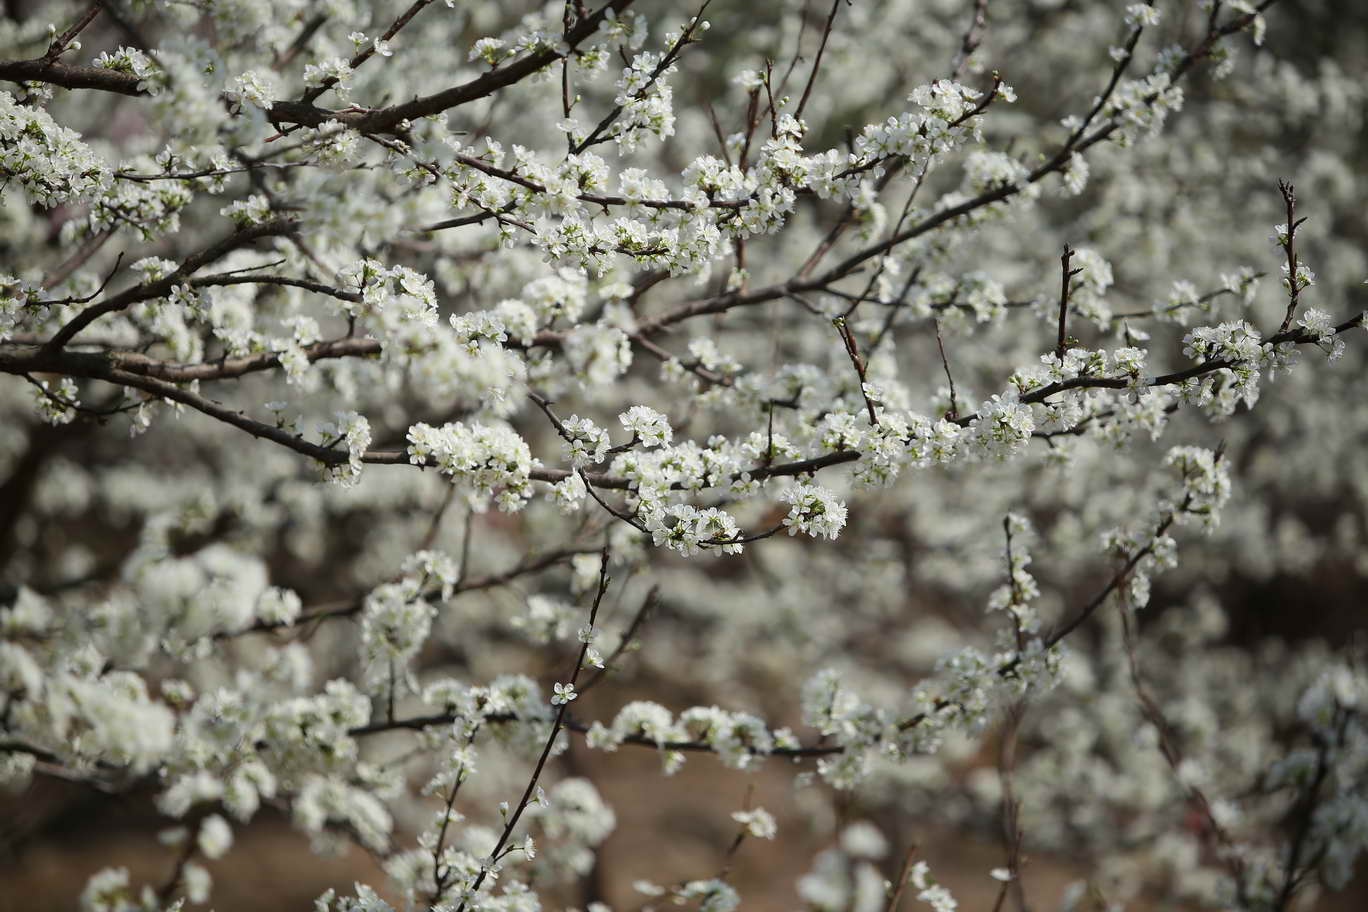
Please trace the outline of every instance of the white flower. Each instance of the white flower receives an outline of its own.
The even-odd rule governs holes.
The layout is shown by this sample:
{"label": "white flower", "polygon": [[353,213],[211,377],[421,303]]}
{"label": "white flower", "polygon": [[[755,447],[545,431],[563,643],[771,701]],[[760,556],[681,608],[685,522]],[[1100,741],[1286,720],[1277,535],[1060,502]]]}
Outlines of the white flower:
{"label": "white flower", "polygon": [[197,840],[197,844],[201,852],[210,860],[221,858],[231,848],[233,841],[232,830],[222,816],[215,814],[206,817],[201,825]]}
{"label": "white flower", "polygon": [[318,87],[333,80],[333,88],[340,99],[347,100],[353,72],[348,61],[342,57],[334,56],[306,66],[303,73],[303,81],[306,86]]}
{"label": "white flower", "polygon": [[578,697],[573,683],[563,684],[558,682],[553,685],[553,695],[550,702],[554,705],[565,705],[574,700]]}
{"label": "white flower", "polygon": [[236,201],[220,209],[220,214],[229,218],[239,227],[247,227],[264,223],[271,217],[271,211],[269,199],[263,194],[254,194],[243,200]]}
{"label": "white flower", "polygon": [[386,583],[375,588],[366,596],[362,613],[362,635],[361,654],[368,681],[389,686],[389,680],[397,672],[402,673],[426,641],[436,612],[435,608],[421,597],[417,580],[407,578],[398,583]]}
{"label": "white flower", "polygon": [[740,905],[740,897],[734,889],[723,881],[714,879],[705,881],[690,881],[676,891],[680,902],[699,900],[698,912],[734,912]]}
{"label": "white flower", "polygon": [[530,448],[516,432],[504,425],[467,424],[457,422],[435,428],[423,423],[413,425],[408,432],[410,462],[417,465],[434,464],[455,482],[470,486],[478,497],[488,497],[500,488],[500,507],[509,511],[519,509],[531,495],[530,476],[533,465]]}
{"label": "white flower", "polygon": [[1131,28],[1144,27],[1152,27],[1158,25],[1160,18],[1160,11],[1150,4],[1144,3],[1132,3],[1126,7],[1125,23]]}
{"label": "white flower", "polygon": [[783,526],[787,527],[791,536],[800,532],[816,537],[824,537],[834,540],[846,523],[847,513],[845,504],[826,488],[808,484],[797,484],[780,493],[780,500],[792,506],[783,521]]}
{"label": "white flower", "polygon": [[263,591],[258,599],[255,613],[257,618],[266,624],[286,626],[292,623],[299,615],[302,609],[302,601],[295,591],[278,587],[271,587]]}
{"label": "white flower", "polygon": [[17,179],[34,202],[46,210],[64,203],[78,203],[90,198],[103,189],[110,179],[108,168],[97,154],[82,142],[78,134],[57,124],[44,109],[19,104],[7,91],[0,91],[0,175],[6,180]]}
{"label": "white flower", "polygon": [[578,473],[572,473],[559,482],[552,486],[552,499],[562,513],[572,513],[578,510],[584,504],[588,491],[587,485]]}
{"label": "white flower", "polygon": [[885,856],[888,850],[888,842],[881,832],[872,824],[866,821],[857,821],[846,828],[841,834],[840,843],[843,850],[851,856],[877,860]]}
{"label": "white flower", "polygon": [[468,55],[468,61],[481,60],[491,66],[496,66],[504,55],[503,50],[506,43],[501,39],[486,37],[476,41]]}
{"label": "white flower", "polygon": [[346,412],[337,414],[336,421],[320,425],[320,432],[327,438],[329,443],[345,443],[347,450],[347,462],[343,464],[329,464],[325,472],[328,480],[345,487],[353,486],[358,482],[362,471],[362,458],[371,441],[371,432],[368,420],[357,412]]}
{"label": "white flower", "polygon": [[917,861],[914,865],[909,877],[910,882],[918,890],[917,899],[931,906],[934,912],[955,912],[959,904],[945,887],[938,884],[930,874],[928,865],[923,861]]}
{"label": "white flower", "polygon": [[1303,328],[1312,338],[1314,342],[1328,354],[1332,361],[1343,355],[1346,345],[1342,339],[1337,338],[1333,319],[1329,313],[1313,308],[1308,308],[1297,321],[1297,325]]}
{"label": "white flower", "polygon": [[137,76],[139,80],[139,88],[154,94],[160,90],[164,75],[158,71],[152,60],[139,49],[121,46],[112,52],[102,52],[93,62],[94,67]]}
{"label": "white flower", "polygon": [[130,890],[130,878],[127,868],[104,868],[89,878],[80,898],[80,906],[83,912],[118,912],[129,907],[124,901]]}
{"label": "white flower", "polygon": [[270,71],[254,69],[247,71],[231,79],[224,93],[230,100],[255,106],[264,110],[271,110],[274,99],[278,93],[274,75]]}
{"label": "white flower", "polygon": [[777,833],[777,825],[772,815],[763,808],[756,808],[749,810],[732,812],[732,819],[740,823],[748,835],[756,838],[769,839],[774,839]]}
{"label": "white flower", "polygon": [[593,421],[576,415],[562,422],[564,440],[563,444],[566,456],[574,467],[578,468],[586,465],[602,463],[608,451],[610,442],[607,430],[597,426]]}
{"label": "white flower", "polygon": [[646,406],[637,405],[620,414],[619,420],[623,427],[633,435],[646,448],[668,445],[672,439],[672,431],[667,416]]}
{"label": "white flower", "polygon": [[650,513],[646,522],[647,530],[651,532],[653,543],[658,546],[664,544],[668,549],[678,551],[684,556],[690,556],[708,547],[714,547],[726,554],[740,553],[742,549],[740,529],[732,516],[717,508],[698,509],[688,504],[673,504],[664,509]]}

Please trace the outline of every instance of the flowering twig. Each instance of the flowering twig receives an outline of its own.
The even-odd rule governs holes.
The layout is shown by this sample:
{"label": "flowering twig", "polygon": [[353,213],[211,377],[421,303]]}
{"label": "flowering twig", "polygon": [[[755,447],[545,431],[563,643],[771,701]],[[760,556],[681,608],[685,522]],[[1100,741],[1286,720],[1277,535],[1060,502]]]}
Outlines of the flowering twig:
{"label": "flowering twig", "polygon": [[143,96],[147,94],[144,80],[137,75],[94,66],[67,64],[41,58],[19,61],[0,61],[0,79],[21,83],[33,81],[47,83],[68,89],[92,89],[130,96]]}
{"label": "flowering twig", "polygon": [[287,101],[275,101],[266,113],[273,124],[279,127],[293,125],[317,127],[330,121],[338,121],[362,133],[394,133],[405,123],[443,112],[489,96],[539,72],[595,33],[609,13],[621,14],[634,0],[611,0],[580,21],[564,36],[565,51],[552,48],[542,49],[493,70],[462,84],[399,104],[376,109],[343,113],[324,110],[309,104]]}
{"label": "flowering twig", "polygon": [[[569,704],[576,696],[574,691],[590,645],[587,640],[581,644],[567,687],[557,686],[558,692],[565,695],[560,701],[547,740],[517,806],[509,817],[489,857],[489,863],[483,866],[456,911],[461,912],[467,907],[469,897],[477,895],[489,872],[492,865],[497,863],[501,851],[512,836],[513,831],[529,803],[567,715]],[[589,614],[588,628],[591,632],[595,627],[598,611],[611,580],[607,572],[609,553],[606,544],[602,552],[598,587]]]}
{"label": "flowering twig", "polygon": [[216,261],[234,250],[240,249],[260,239],[285,235],[295,230],[297,225],[294,219],[280,218],[242,228],[183,260],[176,270],[163,278],[142,283],[82,311],[74,317],[53,336],[46,348],[55,351],[60,350],[85,328],[101,316],[123,310],[136,303],[166,295],[179,283],[204,266]]}
{"label": "flowering twig", "polygon": [[1279,236],[1279,242],[1285,251],[1287,276],[1286,283],[1288,290],[1288,303],[1284,318],[1279,328],[1280,333],[1287,331],[1292,322],[1298,305],[1300,292],[1303,286],[1295,246],[1295,238],[1298,227],[1306,221],[1306,217],[1296,218],[1296,198],[1293,185],[1280,179],[1278,186],[1284,201],[1286,212],[1285,231]]}
{"label": "flowering twig", "polygon": [[[371,42],[353,56],[348,63],[349,69],[354,71],[362,65],[390,40],[421,11],[431,4],[432,0],[415,0],[412,4],[403,12],[377,40]],[[337,76],[328,76],[319,85],[311,87],[301,96],[300,103],[309,105],[338,82]]]}
{"label": "flowering twig", "polygon": [[651,587],[638,610],[623,633],[617,646],[604,662],[603,668],[598,668],[594,675],[577,691],[582,695],[588,692],[606,677],[610,669],[616,668],[616,662],[634,643],[638,630],[659,602],[659,585]]}
{"label": "flowering twig", "polygon": [[[690,20],[677,39],[665,53],[644,82],[631,96],[634,101],[645,96],[661,77],[675,62],[686,47],[695,41],[694,34],[703,23],[702,17],[713,0],[704,0],[698,11]],[[621,115],[624,109],[624,105],[616,105],[590,132],[585,138],[571,149],[571,154],[580,154],[592,146],[608,140],[606,132]]]}

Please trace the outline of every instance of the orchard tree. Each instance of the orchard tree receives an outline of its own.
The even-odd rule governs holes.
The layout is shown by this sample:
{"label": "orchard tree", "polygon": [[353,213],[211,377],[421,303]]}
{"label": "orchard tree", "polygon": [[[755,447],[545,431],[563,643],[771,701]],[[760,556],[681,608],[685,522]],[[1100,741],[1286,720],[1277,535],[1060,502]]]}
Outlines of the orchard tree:
{"label": "orchard tree", "polygon": [[[595,858],[617,822],[594,782],[604,751],[653,751],[664,775],[704,762],[721,790],[766,768],[800,793],[787,816],[737,799],[727,859],[757,840],[826,834],[789,900],[810,910],[955,908],[910,841],[920,823],[1001,834],[1000,864],[980,873],[1003,907],[1115,908],[1136,898],[1220,909],[1283,910],[1348,882],[1368,836],[1368,682],[1362,654],[1313,634],[1259,639],[1246,622],[1260,590],[1359,593],[1368,574],[1368,404],[1364,396],[1363,82],[1339,66],[1351,44],[1306,2],[1294,17],[1270,0],[1162,0],[1127,4],[989,0],[375,2],[283,0],[11,2],[0,30],[0,573],[0,782],[19,793],[45,777],[147,803],[165,818],[165,878],[146,883],[111,865],[84,885],[83,910],[160,910],[213,902],[209,865],[265,815],[286,815],[320,853],[359,844],[387,875],[319,897],[317,910],[608,908]],[[636,884],[628,908],[734,909],[744,904],[726,865],[679,878],[638,859],[610,881]],[[1032,860],[1057,852],[1088,871],[1063,897],[1032,893]],[[664,847],[677,833],[631,832],[636,844]]]}

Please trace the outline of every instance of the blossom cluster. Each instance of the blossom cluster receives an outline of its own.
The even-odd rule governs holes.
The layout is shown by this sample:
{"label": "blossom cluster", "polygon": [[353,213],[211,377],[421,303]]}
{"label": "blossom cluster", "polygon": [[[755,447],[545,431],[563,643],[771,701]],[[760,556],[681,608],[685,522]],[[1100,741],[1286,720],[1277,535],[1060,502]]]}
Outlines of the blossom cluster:
{"label": "blossom cluster", "polygon": [[[1078,4],[831,4],[829,17],[784,0],[758,29],[742,3],[682,16],[643,2],[503,4],[236,2],[53,8],[50,30],[31,17],[0,28],[0,247],[0,786],[21,791],[48,777],[90,792],[92,814],[146,798],[171,874],[144,885],[140,864],[99,870],[72,901],[101,912],[214,903],[214,877],[274,819],[289,821],[316,853],[363,849],[384,873],[348,888],[309,879],[318,910],[532,911],[580,894],[595,912],[630,882],[645,903],[725,912],[753,902],[741,857],[770,838],[813,855],[796,893],[810,909],[884,910],[900,897],[946,912],[967,892],[935,859],[898,864],[918,830],[1006,833],[1002,860],[974,875],[1026,907],[1034,869],[1021,861],[1067,851],[1086,872],[1072,899],[1286,911],[1308,890],[1345,885],[1368,842],[1364,660],[1330,622],[1271,602],[1326,601],[1365,578],[1363,244],[1356,144],[1368,93],[1353,75],[1353,29],[1312,38],[1268,3]],[[700,753],[719,796],[743,773],[772,810],[736,799],[696,831],[721,834],[714,867],[647,850],[627,866],[604,842],[620,827],[616,752],[654,752],[667,775]],[[680,781],[635,790],[653,801]]]}

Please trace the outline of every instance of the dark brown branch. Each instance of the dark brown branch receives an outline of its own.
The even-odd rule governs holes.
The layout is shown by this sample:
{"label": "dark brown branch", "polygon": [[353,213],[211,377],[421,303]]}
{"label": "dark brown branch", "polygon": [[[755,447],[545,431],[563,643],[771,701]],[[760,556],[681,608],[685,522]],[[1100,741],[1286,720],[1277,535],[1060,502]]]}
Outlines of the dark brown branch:
{"label": "dark brown branch", "polygon": [[1071,283],[1074,276],[1082,272],[1082,268],[1070,270],[1070,264],[1075,252],[1071,247],[1066,244],[1061,259],[1061,284],[1058,319],[1058,331],[1055,357],[1062,363],[1067,347],[1066,323],[1068,307],[1072,289]]}
{"label": "dark brown branch", "polygon": [[[647,79],[645,83],[632,97],[638,99],[644,97],[678,58],[686,46],[693,42],[693,35],[702,22],[702,17],[712,0],[704,0],[702,5],[675,42],[662,57]],[[572,154],[580,154],[590,147],[610,138],[604,134],[620,116],[624,109],[623,105],[617,105],[594,127],[584,140],[570,150]]]}
{"label": "dark brown branch", "polygon": [[[274,369],[280,365],[280,353],[268,352],[210,362],[180,364],[155,360],[135,353],[119,353],[110,353],[117,358],[122,368],[141,375],[179,383],[185,382],[230,379],[253,373]],[[345,338],[315,343],[302,348],[303,353],[310,363],[323,360],[353,357],[373,357],[381,354],[382,346],[378,340],[362,338]]]}
{"label": "dark brown branch", "polygon": [[950,407],[947,417],[953,421],[957,416],[958,408],[956,389],[944,345],[939,318],[933,316],[933,321],[937,345],[942,364],[943,370],[947,380],[950,399]]}
{"label": "dark brown branch", "polygon": [[[1205,305],[1222,296],[1229,294],[1237,294],[1236,290],[1229,288],[1221,288],[1204,293],[1191,302],[1181,302],[1167,306],[1161,310],[1140,310],[1114,314],[1112,318],[1118,320],[1151,318],[1157,315],[1174,313],[1187,307]],[[1247,276],[1251,281],[1265,277],[1266,273],[1256,272]]]}
{"label": "dark brown branch", "polygon": [[832,320],[842,340],[846,352],[856,372],[859,385],[860,392],[865,404],[869,421],[872,427],[879,423],[874,403],[866,390],[866,365],[860,355],[856,341],[844,317],[839,316]]}
{"label": "dark brown branch", "polygon": [[143,96],[148,93],[141,87],[142,80],[136,75],[94,66],[66,64],[45,57],[18,61],[0,61],[0,79],[20,83],[33,81],[50,84],[69,89],[92,89],[130,96]]}
{"label": "dark brown branch", "polygon": [[[600,552],[597,548],[570,547],[558,549],[539,556],[527,558],[509,570],[457,582],[452,591],[452,595],[500,587],[526,576],[546,570],[575,556]],[[319,621],[354,616],[364,608],[365,595],[316,605],[302,612],[295,620],[287,623],[258,622],[240,631],[229,631],[215,635],[215,639],[225,639],[249,633],[275,632],[298,628]],[[440,599],[442,586],[434,586],[421,593],[419,597],[425,600]]]}
{"label": "dark brown branch", "polygon": [[89,7],[76,22],[65,31],[56,37],[50,44],[43,59],[55,62],[76,38],[98,15],[101,10],[102,4],[97,2]]}
{"label": "dark brown branch", "polygon": [[186,258],[176,270],[164,278],[134,286],[107,300],[83,310],[57,332],[48,345],[52,350],[60,350],[85,328],[103,315],[123,310],[134,304],[169,294],[173,287],[184,282],[192,273],[232,252],[263,238],[286,235],[295,230],[296,224],[292,219],[282,218],[240,229],[197,253]]}
{"label": "dark brown branch", "polygon": [[[544,185],[522,175],[515,170],[498,167],[478,157],[458,153],[451,157],[453,161],[487,175],[508,181],[540,195],[548,192]],[[648,200],[629,200],[625,197],[599,194],[581,193],[575,197],[582,202],[604,207],[629,205],[655,209],[668,209],[682,211],[695,211],[698,207],[694,202],[678,199]],[[749,205],[750,199],[733,201],[723,200],[707,200],[708,208],[739,210]],[[455,220],[453,224],[440,223],[421,230],[428,231],[469,223],[469,218]],[[511,204],[501,211],[510,210],[515,207]]]}
{"label": "dark brown branch", "polygon": [[1055,629],[1045,640],[1044,644],[1046,649],[1056,645],[1094,614],[1125,581],[1143,559],[1152,553],[1158,540],[1167,532],[1179,514],[1184,513],[1192,501],[1188,495],[1176,511],[1166,514],[1157,526],[1146,545],[1130,557],[1104,588],[1079,612],[1072,618]]}
{"label": "dark brown branch", "polygon": [[[308,441],[301,436],[251,418],[241,411],[232,410],[199,394],[146,374],[136,373],[118,361],[128,353],[61,351],[49,345],[0,344],[0,372],[19,375],[32,372],[45,372],[100,380],[138,389],[183,404],[260,438],[264,438],[332,466],[348,461],[348,453]],[[844,450],[786,464],[756,467],[744,473],[756,480],[772,477],[808,475],[822,468],[858,460],[862,454],[855,450]],[[1132,384],[1130,378],[1078,377],[1050,384],[1022,395],[1019,401],[1026,405],[1041,402],[1060,392],[1078,389],[1123,389]],[[1150,379],[1148,388],[1172,385],[1213,372],[1238,366],[1239,362],[1213,359],[1184,370]],[[405,450],[370,450],[361,456],[365,464],[413,464]],[[632,488],[631,479],[584,474],[585,483],[592,487],[625,490]],[[1270,337],[1265,343],[1276,344],[1287,342],[1303,344],[1319,340],[1299,328]],[[535,469],[529,474],[533,480],[554,483],[564,480],[571,473],[560,469]],[[1334,330],[1338,334],[1363,326],[1362,313],[1340,323]],[[962,427],[978,418],[977,413],[953,419]]]}
{"label": "dark brown branch", "polygon": [[275,57],[270,68],[275,72],[279,72],[289,65],[308,44],[327,20],[327,14],[318,14],[307,21],[297,36]]}
{"label": "dark brown branch", "polygon": [[973,53],[977,50],[981,43],[983,34],[986,28],[988,0],[975,0],[973,15],[969,26],[962,37],[960,47],[952,63],[951,80],[957,80],[964,67]]}
{"label": "dark brown branch", "polygon": [[[1287,911],[1305,872],[1299,870],[1314,823],[1320,793],[1333,768],[1330,761],[1331,739],[1317,732],[1314,736],[1317,750],[1316,768],[1312,780],[1299,801],[1295,812],[1299,817],[1284,867],[1283,881],[1276,900],[1271,908],[1280,912]],[[1343,729],[1348,721],[1348,715],[1337,709],[1337,714],[1341,717],[1339,737],[1343,738]]]}
{"label": "dark brown branch", "polygon": [[915,858],[919,847],[913,842],[904,854],[897,879],[894,883],[888,902],[885,908],[885,912],[899,912],[901,901],[912,872]]}
{"label": "dark brown branch", "polygon": [[809,77],[794,115],[795,119],[800,121],[815,85],[827,44],[833,29],[835,19],[842,0],[834,0],[830,12],[826,20],[820,42]]}
{"label": "dark brown branch", "polygon": [[586,693],[604,679],[610,670],[615,668],[617,660],[631,647],[638,630],[659,602],[659,585],[651,587],[637,612],[622,635],[617,646],[594,675],[579,691],[582,694]]}
{"label": "dark brown branch", "polygon": [[[532,798],[535,789],[568,714],[569,700],[561,700],[544,747],[517,806],[509,817],[489,857],[496,862],[501,858],[500,852],[509,841],[517,824]],[[594,627],[601,604],[611,579],[607,574],[608,558],[608,546],[604,544],[597,591],[589,615],[588,627],[591,631]],[[568,687],[572,693],[582,671],[589,646],[587,641],[582,643],[573,669],[569,677]],[[483,866],[456,911],[464,912],[469,898],[477,895],[490,870],[488,866]]]}
{"label": "dark brown branch", "polygon": [[1111,97],[1134,57],[1134,50],[1144,29],[1142,25],[1135,25],[1122,49],[1123,53],[1116,61],[1107,85],[1095,100],[1094,104],[1070,136],[1061,151],[1066,157],[1079,143],[1096,117],[1103,109]]}
{"label": "dark brown branch", "polygon": [[[277,127],[294,124],[316,127],[335,119],[363,133],[394,133],[406,122],[437,114],[488,96],[517,83],[552,64],[563,55],[556,50],[546,49],[516,60],[460,85],[401,104],[370,111],[336,112],[318,108],[311,104],[289,101],[276,101],[266,114]],[[604,6],[580,21],[565,36],[564,43],[572,50],[595,33],[609,11],[620,15],[634,0],[610,0]]]}
{"label": "dark brown branch", "polygon": [[[881,256],[901,245],[984,207],[1014,197],[1025,187],[1035,184],[1065,167],[1071,156],[1107,140],[1120,129],[1120,122],[1113,119],[1076,139],[1072,137],[1053,155],[1039,165],[1019,184],[998,186],[953,206],[938,211],[881,242],[854,253],[819,276],[805,279],[800,277],[744,293],[735,292],[687,303],[654,319],[639,323],[639,332],[648,333],[702,314],[720,313],[738,307],[754,306],[794,293],[823,289],[852,274],[868,260]],[[1172,78],[1175,83],[1199,60],[1208,55],[1218,40],[1248,26],[1256,14],[1273,5],[1278,0],[1264,0],[1253,13],[1238,16],[1223,26],[1215,27],[1198,46],[1187,53],[1175,67]],[[1155,94],[1148,99],[1151,104],[1158,98]]]}
{"label": "dark brown branch", "polygon": [[[406,718],[371,723],[350,730],[348,734],[355,738],[403,730],[420,731],[430,728],[448,726],[458,718],[451,713],[439,713],[426,716]],[[627,735],[621,743],[633,746],[647,747],[659,750],[698,753],[712,753],[716,750],[705,741],[672,741],[658,742],[641,735]],[[828,756],[844,752],[844,747],[837,745],[812,745],[788,748],[774,747],[763,755],[785,758],[802,758]],[[589,725],[568,715],[562,724],[565,730],[583,735],[589,731]],[[492,723],[509,723],[522,721],[514,714],[492,714],[484,717],[484,721]],[[752,749],[750,753],[758,755],[760,751]]]}
{"label": "dark brown branch", "polygon": [[1002,790],[1002,824],[1006,853],[1008,877],[1003,883],[993,911],[1000,912],[1009,891],[1016,891],[1018,909],[1024,912],[1028,910],[1022,879],[1024,832],[1020,822],[1021,801],[1016,792],[1014,782],[1018,733],[1024,716],[1026,705],[1024,699],[1009,707],[1001,738],[998,767]]}
{"label": "dark brown branch", "polygon": [[1296,199],[1293,185],[1281,179],[1277,183],[1285,204],[1286,214],[1286,237],[1281,243],[1286,255],[1287,265],[1287,278],[1289,299],[1284,318],[1278,332],[1286,332],[1293,320],[1299,301],[1300,288],[1298,280],[1298,259],[1295,247],[1295,236],[1297,230],[1307,219],[1296,219]]}
{"label": "dark brown branch", "polygon": [[[410,7],[396,19],[380,37],[379,41],[389,41],[420,12],[427,6],[431,4],[432,0],[414,0]],[[309,88],[299,100],[304,104],[311,104],[319,97],[336,84],[336,77],[328,77],[320,85]],[[351,70],[357,69],[376,53],[374,41],[353,56],[348,63]]]}

